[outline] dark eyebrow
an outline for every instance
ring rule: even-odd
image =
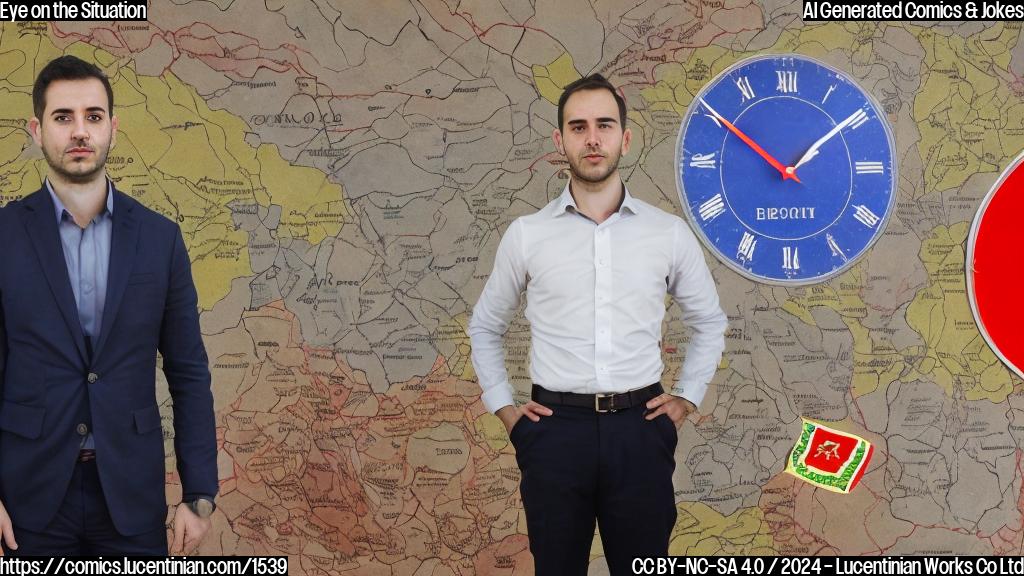
[[[59,109],[56,109],[51,112],[51,116],[58,114],[73,114],[74,111],[72,109],[63,108]],[[106,113],[106,109],[102,107],[97,106],[86,109],[87,112],[99,112]]]
[[[596,121],[598,123],[618,123],[617,119],[610,117],[603,117],[601,118],[597,118]],[[566,122],[566,124],[570,126],[582,124],[586,124],[587,121],[583,119],[574,119]]]

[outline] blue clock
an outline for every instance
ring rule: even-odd
[[[851,267],[882,234],[895,201],[897,180],[893,134],[881,108],[869,94],[847,75],[811,58],[798,55],[773,55],[748,58],[719,73],[693,100],[683,120],[677,145],[677,181],[685,213],[707,247],[723,262],[749,279],[776,284],[794,285],[820,282]]]

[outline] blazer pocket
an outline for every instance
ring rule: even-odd
[[[161,420],[158,405],[152,405],[152,406],[133,411],[134,422],[138,434],[145,434],[153,430],[161,428]]]
[[[36,439],[40,436],[44,421],[45,407],[27,405],[4,401],[0,407],[0,428],[29,439]]]
[[[152,273],[139,273],[130,275],[128,280],[128,284],[138,284],[151,283],[156,281],[156,274]]]

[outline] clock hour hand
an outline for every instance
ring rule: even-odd
[[[772,166],[780,172],[784,180],[788,179],[792,179],[799,183],[800,181],[795,172],[795,168],[788,168],[784,166],[767,152],[752,139],[740,130],[716,111],[705,101],[701,97],[700,101],[716,120],[722,124],[756,152]]]
[[[814,158],[819,152],[820,147],[841,131],[845,127],[864,115],[863,111],[859,109],[844,120],[835,126],[827,133],[812,144],[800,159],[793,167],[794,171],[807,162]]]

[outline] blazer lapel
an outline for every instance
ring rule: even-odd
[[[123,298],[130,273],[134,264],[139,230],[136,216],[133,211],[135,202],[114,188],[113,224],[111,242],[111,250],[108,271],[107,292],[99,339],[94,349],[94,360],[99,357],[111,331]]]
[[[53,296],[70,331],[83,361],[88,361],[85,346],[84,337],[70,281],[56,220],[55,207],[45,186],[41,189],[25,199],[22,212],[23,223],[38,257]]]

